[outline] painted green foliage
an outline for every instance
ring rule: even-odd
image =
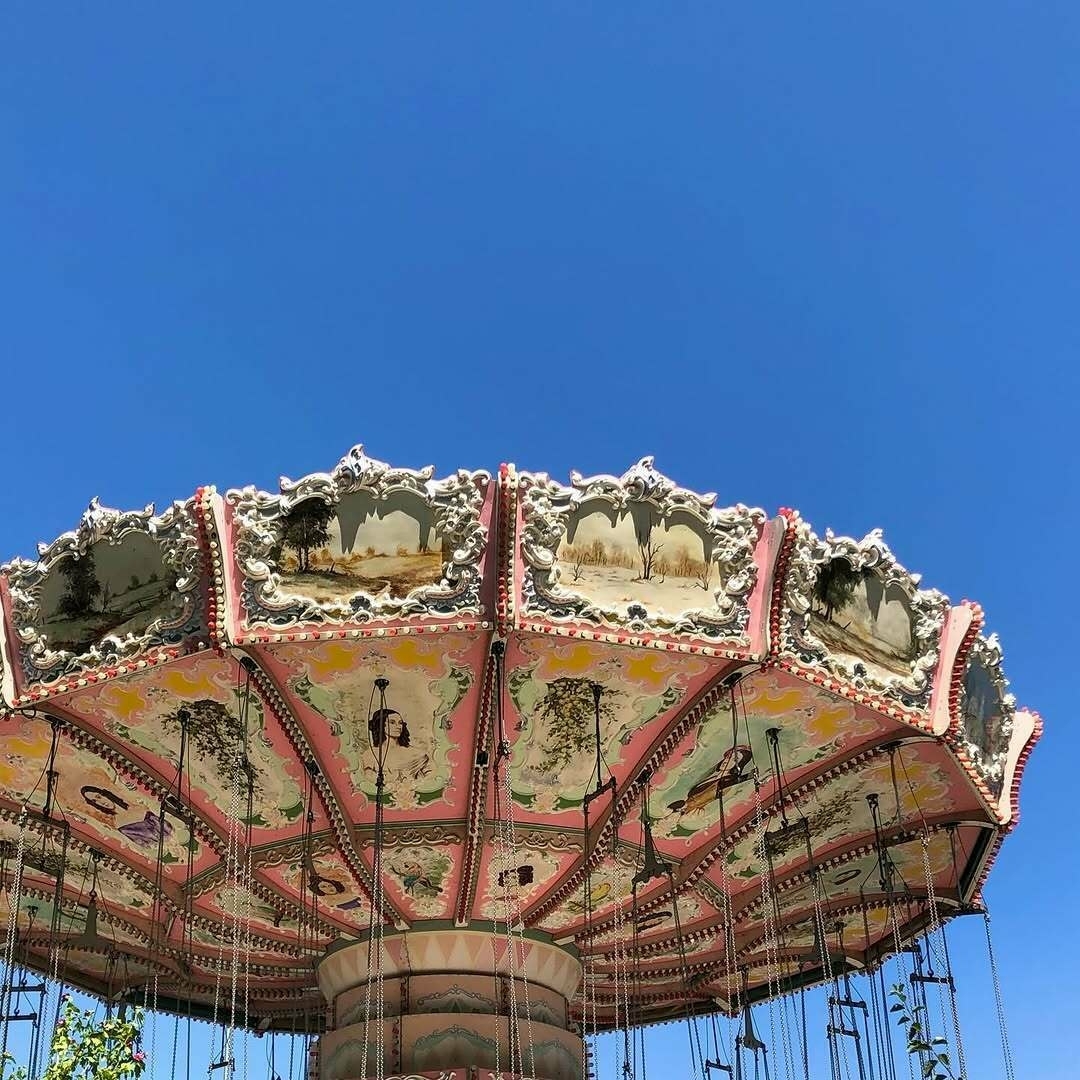
[[[82,1010],[69,997],[64,1002],[53,1037],[47,1066],[41,1080],[138,1080],[146,1068],[146,1054],[138,1048],[143,1012],[136,1008],[129,1016],[110,1016],[98,1022],[93,1011]],[[14,1058],[6,1053],[0,1064],[0,1080],[26,1080],[26,1068],[10,1069]]]
[[[592,747],[595,740],[595,717],[594,682],[582,678],[560,677],[547,684],[545,692],[534,713],[535,720],[542,725],[545,732],[543,744],[544,755],[540,765],[541,771],[557,774],[574,758]],[[602,691],[599,701],[601,730],[614,721],[615,712],[610,693],[605,697]]]
[[[607,768],[616,769],[622,762],[624,750],[636,733],[677,704],[685,692],[685,687],[675,682],[655,692],[633,693],[634,684],[620,683],[621,675],[602,679],[571,675],[543,678],[543,666],[539,663],[514,670],[508,678],[508,691],[520,720],[519,730],[525,732],[516,744],[511,767],[514,800],[534,810],[566,810],[580,805],[594,771],[596,700],[593,687],[600,686],[599,706],[602,754]]]

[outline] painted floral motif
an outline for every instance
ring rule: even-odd
[[[221,937],[195,924],[190,930],[191,942],[205,951],[203,955],[194,953],[195,968],[205,971],[214,972],[213,962],[218,961],[221,955],[222,943]],[[282,953],[263,944],[257,938],[249,944],[249,956],[260,960],[280,964],[282,960]],[[311,968],[296,971],[283,967],[280,972],[285,976],[303,974]],[[295,943],[295,928],[293,934]],[[259,935],[264,937],[269,935]]]
[[[840,916],[830,915],[827,922],[829,950],[837,949],[842,939],[845,948],[860,951],[880,938],[889,927],[889,913],[887,908],[875,907],[864,912],[858,911]],[[820,943],[815,933],[816,915],[811,914],[784,928],[782,934],[784,947],[792,949],[806,949],[806,964],[811,965],[821,964]],[[842,923],[842,929],[837,933],[837,923]],[[869,928],[869,941],[865,935]]]
[[[845,894],[857,895],[862,891],[873,893],[880,891],[881,869],[876,851],[828,869],[824,876],[826,889],[832,897]],[[917,893],[926,889],[926,880],[922,837],[896,844],[890,844],[887,849],[888,860],[894,871],[893,887],[900,892],[909,889]],[[952,849],[948,833],[943,830],[930,834],[927,851],[931,872],[936,884],[949,878],[954,868]],[[798,902],[785,894],[784,905],[795,907]]]
[[[656,720],[668,716],[685,699],[689,685],[708,670],[705,662],[681,656],[677,659],[659,653],[629,654],[595,643],[523,645],[524,661],[509,674],[508,691],[522,731],[513,747],[511,770],[513,796],[518,803],[536,811],[560,811],[578,808],[594,775],[595,713],[599,707],[602,750],[607,767],[614,771],[631,763],[627,746]]]
[[[96,879],[99,896],[107,897],[110,911],[132,920],[150,915],[154,904],[149,882],[132,881],[102,860],[94,861],[90,855],[69,845],[65,853],[61,837],[52,834],[46,840],[36,838],[25,845],[23,865],[23,886],[52,894],[61,871],[67,895],[88,896]],[[0,860],[11,860],[16,853],[20,829],[17,821],[0,819]],[[51,924],[40,912],[35,923],[39,930]],[[0,904],[7,894],[0,890]],[[65,911],[70,905],[65,900]]]

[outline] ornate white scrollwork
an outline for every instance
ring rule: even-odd
[[[460,470],[445,479],[435,480],[433,466],[418,470],[396,468],[367,456],[361,444],[352,448],[331,473],[314,473],[296,481],[280,478],[280,495],[273,495],[248,487],[227,492],[226,499],[234,509],[234,552],[243,581],[241,599],[249,624],[278,627],[303,623],[351,623],[427,613],[446,615],[480,611],[480,572],[488,533],[481,519],[485,488],[491,478],[488,472]],[[405,597],[372,597],[360,591],[346,600],[321,603],[288,590],[277,563],[286,515],[302,503],[315,498],[336,509],[344,497],[363,491],[382,503],[396,494],[409,493],[431,514],[446,553],[441,582],[414,587]]]
[[[861,540],[837,536],[827,529],[824,539],[814,534],[807,523],[798,521],[793,551],[784,584],[780,630],[781,650],[807,665],[819,665],[857,687],[871,689],[891,696],[911,707],[923,706],[928,701],[939,656],[940,639],[949,600],[940,591],[919,589],[920,576],[906,571],[883,540],[881,529],[872,530]],[[912,657],[901,666],[907,670],[888,671],[868,655],[863,659],[834,650],[811,630],[811,615],[820,574],[836,560],[842,560],[854,575],[872,574],[884,590],[899,587],[909,607]]]
[[[764,511],[740,505],[718,510],[714,493],[702,495],[680,487],[655,469],[652,457],[645,457],[620,477],[601,475],[586,478],[575,472],[568,487],[556,483],[544,474],[521,474],[523,528],[520,548],[525,563],[524,596],[526,610],[561,621],[582,620],[624,626],[636,631],[693,634],[727,642],[745,643],[749,615],[748,600],[758,577],[753,555],[765,521]],[[575,516],[594,505],[610,515],[613,521],[644,512],[657,527],[679,521],[690,526],[702,541],[703,567],[718,570],[718,585],[708,595],[713,602],[690,607],[678,613],[648,610],[644,603],[615,604],[588,598],[566,581],[559,563],[559,549]]]
[[[987,637],[979,636],[974,639],[961,682],[958,698],[958,726],[959,738],[970,760],[994,796],[999,799],[1003,789],[1006,765],[1009,754],[1016,708],[1015,698],[1008,690],[1008,682],[1002,670],[1002,649],[996,633]],[[980,673],[986,678],[980,688],[975,681]],[[993,697],[992,703],[985,700],[986,692]],[[990,705],[989,715],[984,711]]]
[[[159,517],[152,503],[139,511],[121,511],[101,506],[95,497],[84,514],[77,529],[65,533],[51,543],[38,543],[38,561],[16,559],[0,567],[7,580],[11,605],[11,617],[20,646],[19,651],[25,676],[32,681],[53,680],[77,670],[97,669],[136,657],[151,647],[178,643],[204,629],[200,585],[204,562],[193,499],[174,503]],[[50,575],[66,560],[84,558],[96,544],[119,545],[132,534],[141,534],[152,540],[159,552],[163,569],[172,575],[169,597],[180,601],[140,631],[121,635],[107,634],[78,651],[52,646],[42,607],[42,591]]]

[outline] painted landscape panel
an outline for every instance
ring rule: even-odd
[[[974,756],[986,783],[995,798],[1000,798],[1004,785],[1004,759],[1012,735],[1012,726],[1004,705],[1002,692],[985,665],[975,656],[968,665],[963,678],[961,701],[962,724],[968,743],[978,752]]]
[[[650,505],[633,503],[622,512],[607,504],[594,502],[583,505],[569,520],[566,534],[558,551],[562,586],[605,608],[625,608],[632,603],[643,605],[649,613],[676,616],[690,610],[706,610],[717,607],[715,592],[719,585],[717,567],[704,534],[687,514],[663,521]]]
[[[375,599],[404,597],[419,586],[435,584],[442,580],[444,559],[435,510],[414,494],[402,493],[382,500],[363,491],[344,496],[336,507],[319,499],[308,499],[294,507],[284,519],[280,543],[275,555],[285,590],[323,604],[346,601],[361,593]]]
[[[910,676],[911,666],[919,655],[914,632],[914,619],[910,597],[901,584],[886,584],[874,570],[855,570],[845,558],[834,558],[820,568],[814,587],[809,615],[809,630],[832,652],[874,665],[893,675]]]
[[[164,566],[158,546],[150,536],[131,532],[118,543],[98,542],[78,557],[67,555],[49,573],[43,582],[40,603],[43,619],[38,629],[50,648],[80,654],[107,636],[123,637],[144,632],[159,619],[165,624],[183,617],[184,602],[175,589],[175,574]]]

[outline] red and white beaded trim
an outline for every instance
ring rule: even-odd
[[[466,839],[459,886],[459,893],[455,910],[455,922],[459,927],[469,922],[478,882],[480,858],[479,853],[486,808],[491,768],[473,766],[470,785]],[[496,658],[490,652],[485,668],[485,685],[478,717],[476,737],[472,760],[475,764],[477,753],[488,744],[495,707],[496,680],[495,675]]]

